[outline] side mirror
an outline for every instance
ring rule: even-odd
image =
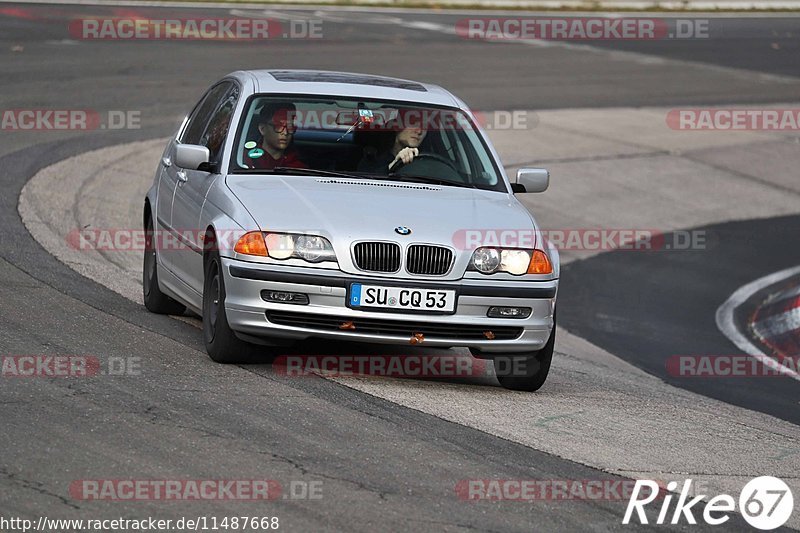
[[[191,170],[198,170],[201,165],[209,163],[210,155],[209,149],[203,146],[186,144],[177,144],[175,152],[175,163],[178,167]]]
[[[547,169],[539,168],[522,168],[517,171],[516,177],[516,181],[512,186],[512,192],[523,192],[538,193],[546,191],[549,186],[550,173]],[[517,187],[522,188],[522,191],[517,190]]]

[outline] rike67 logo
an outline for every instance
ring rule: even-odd
[[[738,499],[739,512],[747,523],[758,530],[771,530],[782,526],[791,516],[793,509],[793,496],[789,486],[780,479],[769,476],[762,476],[751,480],[743,488]],[[692,480],[687,478],[684,482],[669,521],[670,508],[674,494],[667,493],[664,497],[655,523],[661,525],[668,523],[678,525],[683,519],[689,524],[697,524],[692,508],[708,497],[704,494],[699,494],[690,499]],[[629,524],[635,510],[639,524],[649,524],[644,510],[646,506],[656,500],[659,495],[659,484],[651,480],[637,480],[630,498],[622,523]],[[736,502],[731,495],[721,494],[708,499],[702,512],[702,518],[708,525],[721,525],[730,519],[729,513],[736,511]],[[679,483],[672,481],[666,487],[668,491],[675,491]]]

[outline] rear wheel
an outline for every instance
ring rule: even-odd
[[[187,308],[183,305],[161,292],[158,281],[157,254],[156,246],[154,242],[153,222],[151,216],[148,216],[145,228],[145,249],[143,261],[143,297],[146,308],[151,312],[159,314],[180,315],[184,313]]]
[[[205,275],[203,297],[203,332],[206,349],[211,359],[216,362],[228,364],[249,362],[255,354],[256,348],[252,345],[238,338],[228,324],[224,303],[226,294],[221,260],[218,251],[214,250],[207,253],[204,267]]]

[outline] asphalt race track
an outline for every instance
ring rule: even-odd
[[[760,475],[779,476],[800,495],[800,383],[789,377],[710,379],[674,376],[666,362],[672,356],[742,353],[715,325],[715,311],[739,286],[800,263],[800,136],[799,132],[675,132],[664,125],[670,109],[707,106],[798,107],[800,92],[800,18],[778,14],[709,16],[709,38],[663,41],[494,43],[460,38],[452,29],[467,13],[271,7],[252,9],[21,4],[0,3],[0,109],[86,109],[137,113],[140,127],[89,131],[2,131],[0,148],[0,355],[90,355],[102,361],[134,361],[139,372],[82,379],[0,377],[0,517],[98,518],[277,517],[287,531],[538,531],[621,530],[627,498],[465,501],[460,488],[468,479],[613,481],[700,479],[710,492],[737,494],[746,481]],[[522,165],[547,165],[554,174],[550,192],[523,198],[545,228],[657,228],[666,234],[702,232],[707,243],[699,250],[563,252],[559,334],[551,379],[533,395],[502,390],[492,375],[448,380],[288,377],[266,364],[221,366],[207,358],[196,318],[150,315],[137,299],[139,254],[80,254],[66,246],[65,234],[81,227],[134,227],[163,143],[204,90],[220,76],[237,69],[274,67],[368,72],[442,84],[480,111],[524,110],[535,119],[527,130],[489,132],[510,174]],[[156,41],[83,41],[70,34],[69,20],[88,17],[190,18],[231,15],[322,22],[323,38],[242,42]],[[75,494],[76,482],[105,479],[174,480],[276,480],[285,490],[275,501],[92,501]],[[289,353],[404,354],[404,348],[309,343]],[[666,530],[743,530],[749,526],[736,514],[724,526],[659,526]],[[798,510],[786,525],[800,529]],[[322,487],[319,499],[302,488]]]
[[[728,380],[708,380],[670,375],[664,361],[671,356],[703,353],[721,355],[731,353],[730,342],[715,326],[714,317],[717,304],[750,280],[797,264],[800,257],[796,248],[784,246],[800,233],[800,217],[791,216],[732,222],[698,229],[705,232],[714,244],[700,254],[666,250],[651,254],[628,254],[622,258],[623,251],[604,254],[588,260],[575,262],[567,266],[565,277],[587,280],[563,290],[560,301],[578,312],[571,313],[564,327],[672,384],[734,404],[758,410],[797,424],[800,420],[797,408],[797,383],[789,379],[735,378]],[[718,275],[736,264],[748,264],[747,272],[730,272],[725,276]],[[764,260],[755,264],[750,261],[754,254]],[[628,275],[624,280],[617,275],[623,268]]]

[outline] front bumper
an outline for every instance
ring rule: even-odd
[[[300,340],[313,337],[390,344],[421,344],[425,346],[476,348],[486,353],[507,353],[539,350],[545,345],[552,331],[558,280],[529,282],[463,279],[458,281],[403,280],[402,285],[408,287],[431,287],[456,290],[458,294],[455,314],[439,315],[399,312],[365,311],[348,307],[346,303],[349,285],[354,282],[397,285],[399,280],[308,268],[273,268],[232,259],[222,258],[226,292],[225,309],[230,328],[245,335]],[[264,289],[308,294],[309,303],[305,305],[266,302],[261,296]],[[486,317],[489,306],[524,306],[533,309],[528,319],[500,319]],[[355,329],[342,329],[338,326],[345,321],[352,322]],[[423,333],[422,343],[416,333]]]

